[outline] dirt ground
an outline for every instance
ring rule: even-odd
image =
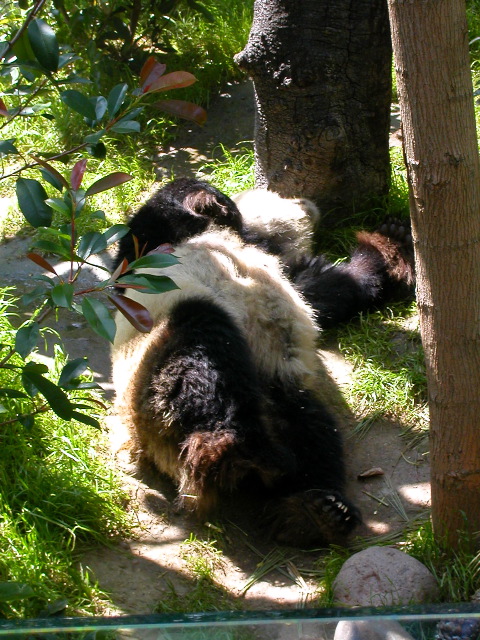
[[[105,606],[105,615],[152,613],[160,601],[174,590],[178,594],[186,594],[192,585],[192,577],[183,557],[185,547],[181,545],[193,532],[200,538],[210,535],[223,551],[223,560],[216,574],[222,589],[242,600],[243,609],[267,609],[301,607],[311,602],[315,595],[313,572],[321,551],[303,552],[297,549],[275,547],[262,537],[249,517],[248,505],[230,504],[221,521],[200,524],[170,509],[173,488],[148,469],[139,471],[132,466],[123,445],[126,436],[112,415],[107,421],[112,435],[112,447],[132,499],[131,506],[138,524],[132,538],[112,547],[92,549],[81,558],[81,564],[110,596],[110,603]],[[401,530],[405,524],[405,518],[393,504],[391,497],[398,494],[409,518],[419,515],[429,504],[429,470],[425,450],[409,449],[400,435],[401,426],[382,419],[375,423],[363,439],[350,436],[355,421],[344,408],[339,410],[345,438],[349,476],[348,494],[362,511],[364,523],[357,533],[363,536],[379,536]],[[186,126],[173,148],[160,153],[156,160],[158,176],[193,175],[218,152],[219,143],[232,150],[253,137],[254,107],[252,85],[246,83],[231,86],[210,105],[208,121],[204,128]],[[97,379],[111,396],[109,346],[94,335],[77,318],[67,318],[62,320],[67,349],[72,358],[87,354]],[[28,287],[31,275],[38,268],[27,260],[20,259],[28,249],[28,239],[14,239],[0,246],[0,282],[17,286],[21,290]],[[324,345],[321,353],[334,381],[333,394],[349,383],[351,368],[333,345]],[[365,480],[357,480],[358,474],[374,468],[381,468],[384,473]],[[250,576],[263,568],[266,574],[247,589]],[[95,279],[97,275],[93,269],[86,277]],[[398,143],[398,135],[393,133],[392,144]],[[270,560],[277,569],[267,571]]]

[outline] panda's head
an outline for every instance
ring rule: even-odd
[[[241,235],[243,227],[241,214],[233,201],[208,183],[189,178],[180,178],[169,183],[153,193],[131,218],[128,224],[132,232],[121,239],[113,267],[117,267],[124,258],[131,263],[139,254],[144,255],[154,250],[161,245],[170,245],[175,246],[207,230],[212,226],[226,228],[237,234]]]

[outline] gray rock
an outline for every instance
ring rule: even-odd
[[[397,622],[392,620],[344,620],[339,622],[335,630],[334,640],[414,640],[412,636]]]
[[[333,584],[334,599],[337,603],[352,606],[384,606],[426,602],[434,601],[438,596],[438,586],[435,578],[431,573],[422,563],[403,552],[391,547],[371,547],[360,552],[349,558],[344,564]]]

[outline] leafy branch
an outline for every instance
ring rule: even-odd
[[[118,83],[105,95],[90,96],[76,88],[79,83],[85,87],[85,79],[68,70],[78,58],[70,51],[63,53],[52,28],[42,19],[36,17],[45,0],[38,0],[22,26],[11,40],[0,44],[1,75],[11,78],[11,87],[0,97],[0,115],[8,125],[16,118],[32,117],[44,113],[45,105],[36,101],[48,88],[52,89],[67,109],[83,117],[84,123],[91,131],[68,150],[60,150],[48,156],[39,152],[27,153],[18,149],[16,138],[0,139],[0,156],[10,161],[19,156],[24,162],[0,176],[0,180],[15,177],[18,205],[27,222],[42,233],[34,242],[27,257],[44,272],[35,277],[39,284],[22,298],[22,304],[35,306],[32,317],[16,331],[15,342],[0,361],[0,369],[8,368],[19,375],[24,391],[0,389],[0,395],[32,402],[29,413],[19,413],[15,419],[24,421],[43,411],[45,404],[36,402],[37,393],[43,397],[49,407],[63,419],[76,419],[94,425],[97,421],[80,409],[85,407],[69,397],[69,391],[88,388],[81,380],[87,364],[84,358],[66,364],[57,383],[48,378],[46,366],[29,360],[43,334],[40,325],[52,310],[65,309],[80,314],[97,334],[113,343],[116,329],[109,305],[121,312],[138,331],[149,332],[153,324],[148,312],[143,306],[120,293],[125,288],[135,288],[146,293],[157,294],[174,289],[176,285],[169,277],[145,272],[171,266],[177,262],[169,247],[161,247],[151,255],[143,256],[139,250],[133,262],[124,261],[112,274],[107,271],[106,278],[93,286],[83,287],[78,283],[83,267],[90,264],[93,257],[103,252],[129,232],[127,225],[114,225],[103,232],[89,231],[82,235],[78,233],[79,221],[106,217],[102,211],[92,211],[85,205],[93,196],[131,180],[132,176],[123,172],[113,172],[84,187],[88,156],[77,159],[67,176],[52,163],[84,153],[100,160],[108,153],[103,140],[106,136],[132,134],[141,131],[140,115],[148,106],[200,124],[205,122],[206,112],[197,105],[181,100],[150,100],[159,93],[190,86],[197,79],[187,71],[166,72],[166,66],[150,56],[141,69],[137,85],[132,90],[127,83]],[[40,170],[42,181],[23,175],[26,170]],[[57,262],[69,264],[66,274],[59,270]],[[22,359],[22,365],[12,364],[14,354]]]

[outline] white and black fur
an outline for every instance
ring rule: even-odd
[[[237,198],[238,205],[207,183],[182,178],[159,190],[133,217],[129,224],[144,253],[164,244],[172,244],[180,263],[160,271],[173,279],[179,288],[156,296],[129,289],[126,294],[149,309],[155,325],[149,334],[140,334],[121,314],[117,315],[117,333],[113,349],[113,372],[117,410],[131,431],[134,454],[153,462],[161,473],[169,475],[178,484],[178,505],[206,516],[216,508],[220,500],[249,485],[265,495],[262,518],[276,540],[297,546],[342,542],[360,520],[359,512],[344,495],[345,473],[341,438],[334,417],[320,398],[323,370],[316,351],[317,329],[382,301],[389,284],[412,277],[398,240],[379,234],[365,234],[347,266],[336,267],[310,255],[309,246],[312,220],[318,217],[313,204],[281,201],[273,194],[259,210],[255,206],[265,194],[247,195]],[[114,266],[135,258],[135,245],[130,235],[121,240]],[[282,225],[275,223],[279,210],[292,207],[291,223],[280,215]]]

